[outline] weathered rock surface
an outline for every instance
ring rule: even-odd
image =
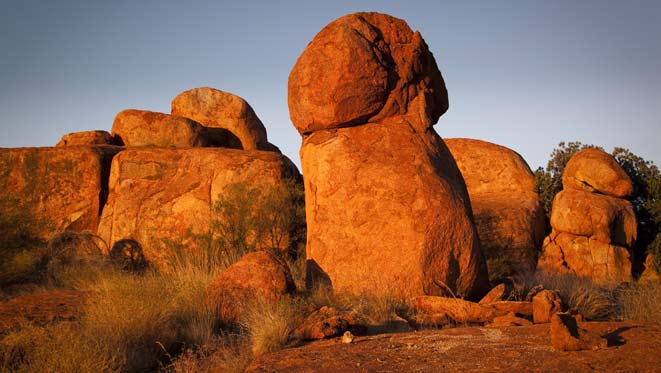
[[[563,304],[558,290],[543,290],[533,297],[532,303],[533,307],[533,319],[535,323],[547,323],[551,321],[551,318],[555,313],[562,312]]]
[[[496,315],[495,310],[490,307],[481,305],[477,303],[467,301],[457,298],[450,298],[434,296],[418,296],[410,300],[411,306],[418,311],[429,314],[446,314],[452,320],[458,323],[483,323],[492,320]]]
[[[653,324],[610,322],[590,322],[581,324],[589,333],[607,336],[610,347],[596,351],[591,350],[569,353],[556,350],[550,347],[549,329],[551,324],[495,328],[471,327],[422,330],[411,333],[384,334],[357,337],[351,345],[340,344],[335,340],[323,340],[262,355],[252,362],[246,372],[414,372],[432,373],[440,370],[452,372],[481,372],[486,371],[518,372],[525,371],[558,372],[613,371],[623,372],[652,371],[661,364],[661,347],[658,342],[661,326]]]
[[[511,312],[506,315],[494,317],[490,323],[486,324],[487,327],[501,327],[522,326],[528,326],[533,324],[532,322],[524,318],[516,316],[514,313]]]
[[[100,130],[95,130],[93,131],[75,132],[64,135],[56,146],[58,147],[76,145],[118,145],[115,138],[111,134],[106,131]]]
[[[500,301],[486,305],[485,305],[495,310],[497,315],[501,316],[513,313],[518,316],[528,317],[532,318],[533,314],[533,307],[532,302],[524,301]]]
[[[661,279],[661,275],[657,271],[654,266],[655,258],[653,254],[648,254],[644,263],[645,268],[640,278],[641,281],[658,281]]]
[[[270,152],[212,148],[170,149],[154,148],[126,149],[114,159],[109,183],[110,194],[99,225],[99,234],[111,247],[119,240],[132,239],[142,246],[147,260],[158,265],[165,263],[167,258],[163,241],[168,239],[178,243],[187,243],[188,231],[194,234],[209,233],[211,218],[211,208],[223,195],[226,186],[236,183],[248,183],[251,188],[265,188],[269,186],[283,185],[285,179],[300,177],[296,168],[286,156]],[[286,246],[289,242],[281,242]]]
[[[626,248],[609,244],[587,237],[574,235],[567,233],[553,233],[544,240],[543,253],[538,262],[538,268],[548,272],[572,273],[580,277],[587,277],[597,283],[608,284],[631,281],[631,267],[630,254]]]
[[[479,302],[479,304],[488,304],[506,300],[508,294],[506,285],[503,282],[490,290]]]
[[[630,194],[632,189],[631,181],[624,171],[610,155],[598,149],[586,149],[573,155],[567,164],[563,176],[563,190],[554,197],[551,218],[552,233],[545,239],[537,267],[547,272],[573,273],[581,277],[587,277],[598,283],[605,284],[614,284],[631,280],[632,264],[628,249],[632,248],[637,237],[637,223],[631,202],[619,198]]]
[[[406,117],[415,129],[422,132],[436,122],[448,108],[447,93],[444,82],[433,56],[419,33],[411,30],[405,21],[387,15],[375,13],[353,13],[335,20],[322,29],[308,45],[295,64],[289,78],[289,106],[291,120],[302,135],[318,130],[344,127],[371,122],[379,122],[388,117],[401,115]]]
[[[471,202],[476,225],[484,254],[489,260],[489,273],[493,276],[508,276],[532,271],[536,266],[537,255],[543,241],[545,230],[544,212],[534,188],[534,178],[529,166],[520,155],[508,148],[481,140],[455,138],[444,140],[455,159],[465,181]]]
[[[579,330],[576,320],[569,313],[556,313],[551,317],[550,334],[552,346],[557,350],[565,351],[594,350],[607,347],[607,340],[594,335],[588,334],[586,330]]]
[[[292,333],[293,337],[299,340],[315,340],[340,336],[348,331],[355,335],[365,334],[366,328],[360,324],[356,315],[348,312],[340,312],[332,307],[324,306],[315,311],[306,318],[301,325],[296,328]]]
[[[130,109],[119,112],[115,117],[112,128],[112,134],[124,145],[128,147],[138,147],[145,146],[166,147],[183,148],[199,147],[207,145],[203,133],[203,127],[198,123],[190,119],[178,116],[148,111]]]
[[[83,230],[96,231],[99,219],[99,215],[107,196],[107,182],[111,159],[122,148],[107,146],[73,146],[69,147],[0,149],[0,202],[8,213],[18,212],[30,220],[17,224],[28,224],[32,234],[47,240],[52,234],[66,230],[83,231]]]
[[[268,143],[266,129],[249,104],[242,98],[227,92],[207,87],[200,87],[183,92],[173,99],[170,112],[174,115],[190,118],[206,127],[206,131],[212,145],[249,150],[274,150],[273,146]]]
[[[266,251],[257,251],[245,255],[238,261],[230,266],[214,279],[209,288],[210,297],[217,306],[218,317],[222,322],[230,324],[240,321],[245,313],[255,304],[277,302],[283,295],[293,293],[296,289],[289,270],[285,262],[273,253]]]
[[[551,217],[551,225],[556,232],[564,232],[579,236],[585,236],[604,243],[628,247],[632,247],[637,235],[637,224],[632,205],[629,201],[604,195],[569,189],[558,193],[554,199]]]
[[[289,107],[293,123],[304,136],[301,152],[306,194],[308,284],[312,286],[322,282],[339,292],[380,294],[389,293],[404,296],[448,294],[447,290],[469,299],[479,299],[488,289],[487,272],[471,217],[470,205],[463,180],[446,146],[431,126],[447,108],[447,97],[442,79],[431,54],[418,33],[413,33],[403,21],[378,13],[356,13],[338,19],[322,30],[301,55],[289,77]]]
[[[601,193],[621,198],[629,196],[633,190],[633,184],[626,172],[622,169],[614,158],[602,150],[594,148],[590,148],[581,151],[573,155],[567,164],[564,171],[562,180],[564,189],[575,189]]]

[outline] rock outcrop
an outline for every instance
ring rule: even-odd
[[[588,148],[573,155],[565,167],[562,179],[564,189],[584,190],[589,192],[600,193],[620,198],[624,198],[630,195],[633,190],[633,185],[631,180],[624,170],[622,169],[614,158],[602,150],[594,148]]]
[[[412,31],[404,21],[378,13],[356,13],[342,17],[326,26],[309,44],[296,63],[289,78],[289,107],[292,121],[303,137],[301,156],[305,181],[307,229],[308,286],[315,286],[321,283],[331,285],[334,291],[350,293],[388,293],[404,296],[448,294],[448,290],[465,298],[478,299],[489,289],[486,268],[472,220],[470,204],[463,179],[447,147],[431,127],[448,108],[447,94],[440,71],[420,34]]]
[[[526,273],[534,270],[545,232],[545,223],[544,212],[535,189],[533,174],[524,159],[517,153],[505,147],[480,140],[456,138],[444,140],[455,159],[465,181],[470,199],[483,253],[487,259],[488,270],[492,277],[500,277]]]
[[[577,323],[574,317],[567,313],[556,313],[551,317],[550,336],[552,345],[556,350],[563,351],[595,350],[607,347],[607,339],[603,338],[579,328]]]
[[[32,148],[0,149],[0,202],[3,206],[3,212],[8,213],[17,212],[28,220],[15,223],[27,225],[33,235],[47,240],[55,233],[67,230],[96,232],[100,212],[106,200],[107,194],[107,183],[111,159],[121,148],[109,146],[67,146],[52,148]]]
[[[300,178],[298,171],[288,158],[274,152],[248,151],[214,148],[167,149],[159,148],[134,148],[123,151],[113,160],[109,184],[110,194],[100,222],[98,232],[111,248],[118,240],[131,239],[141,245],[147,260],[158,265],[164,264],[168,254],[163,251],[165,240],[182,243],[193,234],[204,234],[210,232],[211,208],[224,194],[226,186],[237,183],[248,183],[251,188],[264,188],[268,186],[281,185],[288,178]]]
[[[570,159],[563,175],[563,191],[557,194],[553,202],[551,217],[552,233],[544,240],[543,251],[537,267],[548,272],[572,273],[580,277],[589,278],[598,283],[609,284],[630,281],[632,269],[629,250],[634,245],[637,234],[637,223],[631,202],[617,197],[626,197],[631,191],[631,181],[624,171],[610,155],[598,149],[588,149],[577,153]]]
[[[240,322],[245,313],[251,311],[251,307],[264,303],[275,303],[283,296],[295,292],[295,286],[286,263],[276,255],[267,251],[259,251],[244,255],[240,260],[231,265],[213,280],[209,288],[210,298],[216,304],[218,318],[224,323],[229,324]]]
[[[211,145],[248,150],[275,150],[274,146],[268,143],[266,129],[249,104],[242,98],[227,92],[212,88],[202,87],[185,91],[174,98],[171,104],[171,114],[179,116],[189,118],[204,125]]]
[[[559,312],[562,312],[563,304],[558,290],[543,290],[533,297],[532,303],[533,307],[533,317],[534,323],[549,323],[553,315]]]
[[[198,123],[190,119],[178,116],[148,111],[130,109],[119,112],[115,117],[112,128],[112,134],[124,145],[128,147],[139,147],[143,146],[166,147],[183,148],[200,147],[206,145],[206,141],[203,135],[203,127]]]
[[[82,145],[118,145],[117,141],[111,134],[106,131],[100,130],[94,130],[92,131],[87,131],[70,133],[63,136],[56,146],[59,147],[63,146]]]

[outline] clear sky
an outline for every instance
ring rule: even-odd
[[[64,133],[96,129],[110,130],[115,113],[130,108],[169,112],[171,99],[180,92],[197,86],[210,86],[237,94],[248,101],[265,124],[270,140],[299,165],[300,138],[289,120],[287,105],[287,78],[299,54],[320,29],[335,18],[356,11],[379,11],[405,19],[413,29],[420,31],[430,47],[445,78],[450,98],[450,108],[435,127],[441,137],[466,137],[482,139],[510,147],[523,155],[533,169],[544,164],[557,142],[576,140],[603,146],[609,151],[620,145],[657,164],[661,161],[661,1],[574,1],[275,1],[57,0],[1,0],[0,21],[0,147],[53,146]]]

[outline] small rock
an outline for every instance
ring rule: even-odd
[[[479,302],[479,304],[488,304],[496,302],[505,300],[506,296],[506,284],[501,283],[490,290]]]
[[[543,323],[547,323],[551,321],[551,317],[557,312],[561,312],[563,306],[559,291],[555,290],[543,290],[533,297],[532,306],[533,304],[533,319],[535,324]]]
[[[601,337],[587,334],[585,330],[579,330],[575,318],[568,313],[557,312],[551,318],[550,334],[552,346],[557,350],[565,351],[594,350],[607,347],[607,340]]]
[[[501,301],[487,305],[492,308],[495,309],[496,315],[501,316],[506,315],[511,312],[517,315],[521,316],[532,317],[533,313],[533,309],[532,302],[512,301]]]
[[[338,312],[335,308],[324,306],[309,315],[300,326],[299,326],[291,333],[295,338],[301,340],[315,340],[339,336],[343,333],[349,333],[353,336],[350,331],[360,334],[364,332],[365,327],[360,324],[357,318],[354,314],[346,312],[342,313]]]
[[[504,316],[498,316],[493,319],[492,322],[486,325],[488,327],[500,327],[521,326],[528,326],[534,324],[525,318],[517,317],[514,313],[510,313]]]
[[[341,339],[342,343],[349,344],[353,342],[354,338],[353,334],[349,331],[346,331],[343,335]]]
[[[450,298],[434,296],[418,296],[410,300],[411,305],[417,310],[430,315],[444,314],[451,319],[459,323],[483,323],[492,319],[495,315],[495,310],[490,307],[481,305],[477,303],[466,301],[462,299]]]

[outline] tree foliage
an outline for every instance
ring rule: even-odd
[[[633,206],[638,223],[638,238],[633,251],[641,256],[647,248],[650,252],[661,245],[651,245],[655,240],[661,229],[661,174],[657,166],[652,162],[644,159],[625,148],[616,147],[611,154],[632,180],[634,188],[632,194],[629,199]],[[552,153],[545,169],[541,167],[534,172],[536,189],[548,217],[550,216],[553,200],[556,194],[562,190],[562,175],[566,165],[572,155],[586,148],[602,148],[597,146],[584,144],[580,142],[561,142]]]

